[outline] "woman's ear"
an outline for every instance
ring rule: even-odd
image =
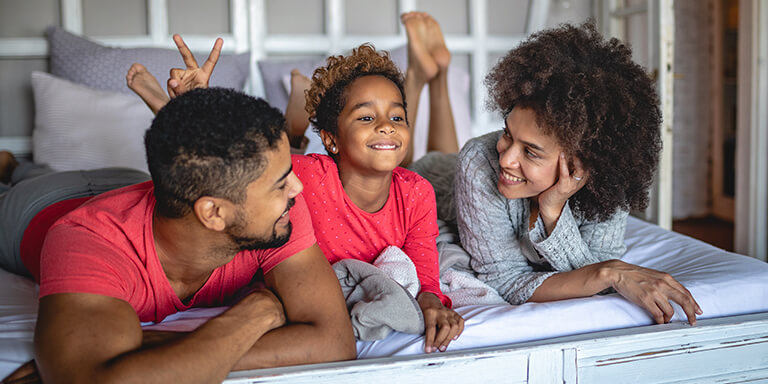
[[[339,152],[335,136],[334,136],[326,131],[321,130],[320,133],[321,138],[326,149],[330,154],[335,155]]]
[[[194,213],[200,223],[205,227],[211,230],[222,232],[227,226],[227,217],[232,209],[228,206],[232,204],[223,199],[206,196],[204,196],[196,200],[193,206]]]

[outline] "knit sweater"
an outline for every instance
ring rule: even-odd
[[[499,159],[496,144],[502,132],[498,131],[470,140],[457,155],[429,154],[412,165],[411,169],[419,173],[433,184],[437,197],[439,218],[457,223],[461,244],[471,256],[471,266],[478,278],[497,290],[502,297],[511,304],[525,303],[546,279],[556,273],[574,270],[590,264],[621,257],[625,251],[624,236],[628,212],[619,209],[609,220],[603,222],[584,220],[566,203],[554,229],[548,237],[542,218],[538,217],[533,229],[529,229],[530,208],[528,199],[507,199],[498,191]],[[451,211],[455,211],[455,217],[451,217]]]

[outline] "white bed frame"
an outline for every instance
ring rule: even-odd
[[[682,323],[648,326],[592,333],[528,342],[426,355],[395,357],[236,372],[230,374],[226,383],[314,383],[318,382],[351,383],[423,383],[427,380],[451,383],[497,382],[514,383],[575,383],[670,382],[681,383],[768,382],[768,312],[701,320],[695,328]],[[321,39],[296,36],[266,36],[266,30],[254,26],[264,25],[265,0],[230,0],[232,16],[232,35],[224,37],[235,44],[227,46],[233,51],[252,50],[252,63],[270,54],[310,48],[313,53],[336,53],[367,38],[342,36],[342,0],[326,0],[326,17],[330,23],[329,35]],[[507,51],[519,41],[515,38],[501,39],[487,36],[484,29],[486,0],[470,0],[473,28],[469,37],[447,37],[449,47],[455,52],[472,54],[473,68],[487,68],[488,52]],[[166,17],[168,3],[164,0],[148,0],[150,35],[142,38],[102,38],[101,42],[119,46],[170,46]],[[46,57],[47,48],[43,39],[3,39],[0,43],[0,54],[4,57]],[[80,0],[61,0],[63,27],[77,33],[82,31],[82,4]],[[1,139],[5,146],[21,153],[30,152],[29,137]],[[474,132],[478,133],[492,120],[480,103],[476,103]],[[541,19],[541,11],[549,1],[536,0],[532,3],[530,28],[536,28]],[[188,41],[194,50],[208,50],[209,38],[189,36]],[[391,48],[403,41],[402,33],[398,38],[380,40],[379,48]],[[415,8],[415,0],[398,0],[398,9],[404,11]],[[249,87],[250,93],[261,94],[260,81],[255,77]],[[482,86],[482,74],[472,73],[472,83],[476,90]]]
[[[315,383],[322,382],[345,383],[407,383],[422,384],[426,382],[465,383],[612,383],[751,383],[768,381],[768,312],[701,320],[693,327],[681,322],[592,333],[521,343],[428,355],[384,358],[236,372],[231,373],[225,383]]]

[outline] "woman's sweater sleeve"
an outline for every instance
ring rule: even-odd
[[[603,222],[587,221],[580,223],[575,219],[569,203],[566,203],[553,231],[547,236],[545,226],[541,217],[539,216],[534,228],[529,233],[529,237],[538,255],[547,261],[555,271],[562,272],[578,269],[587,265],[621,257],[626,251],[624,240],[628,211],[618,211],[608,220]]]
[[[471,256],[471,266],[476,273],[478,278],[497,290],[504,299],[512,304],[520,304],[526,302],[540,284],[555,272],[535,272],[522,252],[518,231],[510,220],[525,220],[524,213],[508,209],[508,200],[498,192],[497,185],[498,176],[496,172],[498,160],[493,158],[492,153],[484,148],[490,143],[483,143],[494,138],[489,135],[468,142],[460,154],[456,177],[455,194],[457,210],[457,223],[462,245]]]

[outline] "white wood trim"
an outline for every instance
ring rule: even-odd
[[[23,57],[44,58],[48,56],[48,47],[47,40],[43,38],[4,38],[0,40],[0,57]]]
[[[766,242],[768,231],[766,222],[767,196],[766,188],[768,168],[768,132],[768,118],[764,107],[768,104],[768,72],[766,60],[768,53],[768,30],[764,24],[768,18],[768,6],[758,0],[750,0],[739,3],[739,49],[738,92],[739,108],[737,120],[736,181],[735,250],[765,261],[768,253]]]
[[[674,86],[674,35],[675,31],[674,0],[650,0],[654,7],[653,12],[659,17],[651,17],[650,13],[648,18],[657,19],[658,27],[658,50],[659,54],[658,79],[658,89],[663,120],[661,132],[663,145],[658,173],[658,191],[656,205],[656,224],[665,229],[671,230],[672,226],[673,178]]]
[[[248,51],[249,47],[248,12],[248,0],[232,0],[230,3],[230,12],[231,32],[233,39],[233,47],[235,53],[240,53]]]
[[[0,148],[4,149],[9,151],[18,157],[24,157],[32,155],[32,138],[23,136],[17,136],[15,137],[0,137]]]
[[[488,67],[488,52],[486,47],[487,39],[487,0],[470,0],[469,7],[470,36],[474,43],[474,48],[471,52],[471,65],[470,78],[473,104],[472,107],[473,125],[472,130],[474,137],[489,129],[488,126],[491,120],[491,116],[485,109],[487,94],[483,81]]]
[[[429,382],[464,383],[486,382],[523,383],[555,382],[559,383],[688,382],[745,382],[768,379],[768,361],[764,358],[768,353],[768,313],[699,320],[695,328],[681,322],[592,333],[521,343],[434,354],[371,359],[236,372],[231,372],[226,383],[312,383],[323,382],[346,383],[419,383]]]
[[[326,12],[325,27],[329,45],[327,51],[328,55],[335,55],[343,53],[343,49],[340,44],[345,32],[345,16],[343,0],[325,0]]]
[[[266,52],[264,48],[264,41],[267,33],[266,6],[266,0],[248,0],[248,9],[249,31],[248,44],[250,48],[250,78],[248,86],[249,93],[254,96],[263,97],[265,94],[262,77],[258,68],[257,62],[266,56]]]
[[[530,1],[529,4],[526,28],[526,34],[530,34],[536,32],[545,28],[550,7],[550,0],[538,0],[534,1]]]
[[[752,96],[750,102],[752,115],[750,125],[749,169],[750,173],[749,210],[749,224],[750,240],[747,254],[764,261],[768,260],[767,240],[768,232],[768,226],[766,221],[768,214],[768,154],[768,61],[768,9],[768,5],[764,1],[755,3],[753,13],[755,22],[754,27],[753,43],[754,51],[752,69]]]
[[[60,4],[61,10],[61,20],[63,28],[75,34],[82,35],[83,33],[83,15],[82,0],[61,0]]]
[[[165,43],[169,40],[169,18],[167,0],[147,0],[148,14],[148,18],[147,22],[148,28],[148,33],[154,43],[159,45]]]

